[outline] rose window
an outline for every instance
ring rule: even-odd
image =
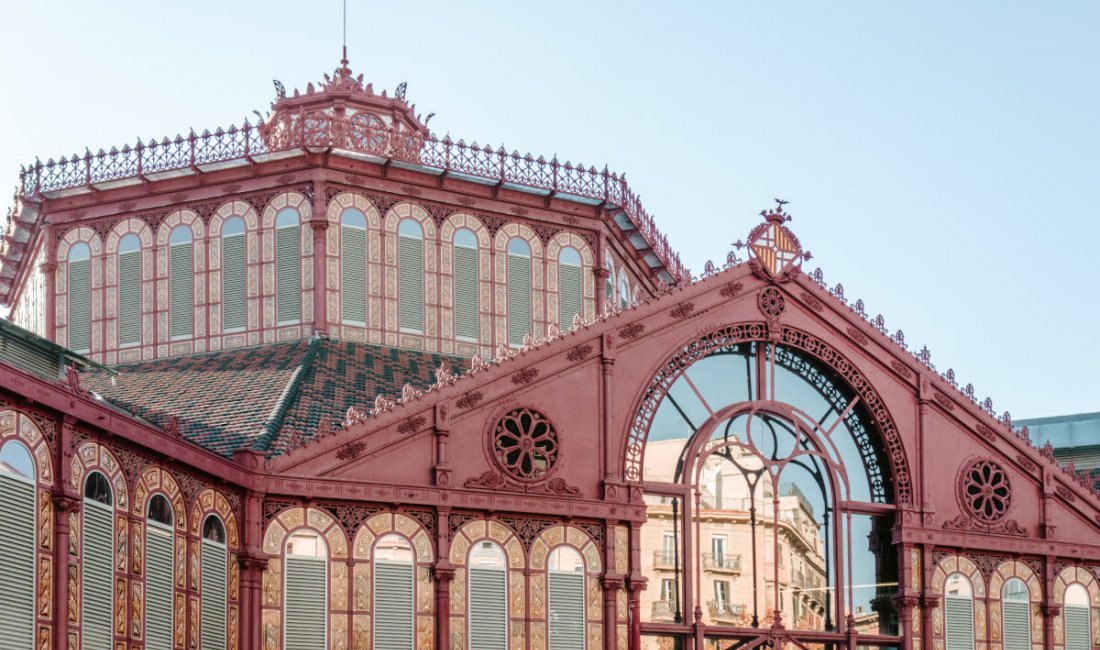
[[[975,462],[966,469],[961,478],[959,489],[960,498],[973,516],[984,523],[991,524],[1001,519],[1007,512],[1011,503],[1011,489],[1009,479],[1004,469],[994,462],[982,460]]]
[[[551,424],[542,414],[531,409],[524,408],[510,411],[497,422],[492,441],[492,453],[496,461],[505,472],[517,479],[524,481],[536,481],[545,477],[550,471],[557,460],[559,453],[558,437]]]

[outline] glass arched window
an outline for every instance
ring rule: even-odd
[[[585,650],[585,565],[581,555],[576,549],[560,546],[551,551],[548,560],[548,585],[547,614],[549,647],[559,650]]]
[[[193,335],[194,287],[193,238],[191,229],[186,226],[178,226],[170,232],[169,251],[170,330],[172,338],[189,338]]]
[[[468,611],[469,647],[484,650],[508,650],[508,593],[507,564],[504,553],[500,546],[491,541],[477,542],[471,549],[468,558]]]
[[[629,307],[631,304],[631,299],[629,283],[625,273],[621,275],[619,287],[619,306],[624,309]]]
[[[477,341],[479,332],[478,313],[479,294],[478,271],[478,251],[477,238],[470,229],[457,229],[454,235],[454,269],[453,282],[454,318],[455,336],[459,339],[469,341]]]
[[[130,233],[121,238],[118,250],[118,296],[117,300],[118,338],[119,346],[132,346],[141,344],[142,309],[141,288],[142,281],[141,259],[142,255],[140,240],[137,235]]]
[[[1073,583],[1066,588],[1064,602],[1065,606],[1063,618],[1065,629],[1065,650],[1091,650],[1091,636],[1089,594],[1086,588],[1079,583]]]
[[[520,347],[526,335],[532,332],[532,288],[531,249],[527,242],[521,239],[513,238],[508,241],[507,250],[507,308],[508,342],[511,347]]]
[[[341,316],[344,323],[365,326],[367,321],[367,264],[368,254],[367,250],[368,240],[366,216],[359,209],[349,208],[344,211],[341,217],[340,239],[341,249]]]
[[[201,607],[201,628],[200,632],[201,648],[224,648],[226,644],[227,625],[228,559],[225,526],[216,515],[208,515],[204,521],[202,530],[200,591]]]
[[[35,644],[35,621],[36,567],[35,552],[37,528],[36,519],[35,468],[31,453],[20,441],[10,440],[0,447],[0,577],[0,602],[4,603],[3,614],[0,618],[0,638],[14,647],[32,648]]]
[[[173,650],[174,614],[173,594],[174,576],[174,545],[173,510],[166,497],[156,493],[149,500],[147,512],[145,554],[145,649],[150,650]]]
[[[90,348],[90,315],[91,263],[89,246],[83,242],[72,246],[68,255],[68,292],[67,296],[68,316],[68,348],[78,352],[87,352]]]
[[[285,549],[284,620],[284,650],[307,650],[327,647],[328,615],[328,579],[327,545],[320,535],[312,531],[300,530],[288,536]]]
[[[245,222],[239,217],[230,217],[223,223],[221,240],[222,252],[222,331],[236,331],[246,328],[246,299],[247,295]]]
[[[412,547],[404,537],[394,534],[383,535],[376,543],[373,554],[374,578],[373,599],[374,624],[373,629],[374,647],[395,650],[415,650],[415,555]]]
[[[398,225],[399,318],[401,331],[424,333],[424,256],[423,231],[419,223],[412,219],[404,219]]]
[[[301,293],[301,257],[299,213],[291,208],[285,208],[276,215],[275,231],[276,319],[278,324],[297,323],[300,319]]]
[[[1010,578],[1005,583],[1002,589],[1003,627],[1003,650],[1030,650],[1031,642],[1029,591],[1024,581],[1018,578]]]
[[[946,650],[974,650],[974,628],[973,591],[971,583],[963,574],[955,573],[947,577],[944,588],[945,633],[946,645]]]
[[[83,578],[82,583],[81,639],[83,650],[100,650],[113,647],[114,578],[113,571],[115,563],[114,537],[113,495],[107,478],[99,472],[91,472],[85,481],[83,505],[83,530],[81,568]]]
[[[566,247],[561,250],[559,257],[559,326],[564,333],[572,329],[573,320],[575,315],[583,312],[583,295],[581,258],[580,254],[575,248]]]

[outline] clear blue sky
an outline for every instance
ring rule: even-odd
[[[433,131],[623,171],[689,266],[698,273],[707,259],[723,260],[731,242],[743,238],[775,195],[791,200],[792,226],[831,285],[842,281],[849,299],[862,298],[871,314],[882,313],[891,332],[902,327],[911,346],[929,345],[939,370],[949,369],[1017,418],[1100,410],[1097,267],[1100,193],[1100,2],[554,2],[349,2],[348,42],[352,67],[383,89],[408,80],[408,95],[423,113],[436,112]],[[5,54],[0,58],[0,116],[5,127],[0,144],[0,174],[14,185],[20,163],[186,131],[240,122],[273,100],[272,78],[298,88],[335,67],[340,56],[340,1],[268,2],[3,2]]]

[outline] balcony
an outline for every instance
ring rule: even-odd
[[[658,570],[675,570],[679,564],[677,555],[671,551],[659,550],[654,552],[654,568]]]
[[[652,603],[652,612],[651,621],[656,622],[675,622],[677,605],[676,601],[668,600],[660,600]]]
[[[709,571],[736,574],[741,574],[741,556],[737,555],[721,553],[712,553],[708,552],[702,554],[703,569]]]
[[[718,622],[730,622],[738,624],[742,624],[747,623],[744,619],[746,609],[744,604],[733,604],[728,602],[712,600],[707,602],[707,606],[709,613],[711,619]]]

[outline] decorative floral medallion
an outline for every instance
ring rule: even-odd
[[[774,287],[766,287],[758,296],[758,305],[761,312],[770,319],[775,319],[779,317],[785,309],[785,299],[782,293]]]
[[[560,450],[558,436],[548,419],[537,411],[527,408],[518,408],[507,413],[497,422],[491,441],[491,455],[500,468],[510,477],[523,482],[534,482],[542,480],[550,473],[558,459]]]
[[[983,524],[993,524],[1004,518],[1010,508],[1012,495],[1010,481],[1004,468],[991,460],[976,460],[966,466],[960,476],[958,486],[958,498],[966,512]]]

